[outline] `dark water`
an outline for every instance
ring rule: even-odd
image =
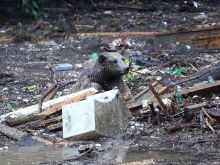
[[[6,149],[3,149],[3,151],[0,151],[0,165],[22,165],[37,164],[43,162],[49,162],[60,161],[71,158],[75,157],[79,154],[77,149],[72,148],[68,147],[60,148],[53,146],[33,146],[29,147],[18,147]],[[211,152],[205,153],[198,153],[182,152],[160,151],[154,151],[150,150],[142,151],[134,151],[120,150],[120,153],[116,153],[118,158],[114,161],[118,163],[123,163],[136,161],[147,160],[152,160],[157,162],[168,163],[166,162],[189,164],[199,164],[203,163],[208,164],[216,164],[216,165],[220,164],[220,151],[216,150]],[[84,164],[79,160],[74,163],[80,164]],[[112,152],[115,152],[114,150],[108,152]],[[106,157],[106,161],[103,162],[108,162]]]

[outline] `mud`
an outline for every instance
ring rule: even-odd
[[[47,147],[37,146],[20,146],[19,143],[1,134],[0,135],[0,156],[1,162],[12,164],[57,164],[111,164],[124,163],[149,159],[152,160],[151,164],[217,164],[220,162],[219,141],[219,125],[215,125],[216,134],[214,134],[208,129],[201,130],[196,119],[191,123],[195,127],[188,127],[180,131],[169,134],[164,131],[164,128],[169,125],[186,122],[181,117],[173,119],[168,119],[158,124],[153,124],[152,121],[147,121],[133,114],[130,124],[127,130],[116,137],[107,137],[99,139],[95,141],[75,141],[67,146],[51,146]],[[78,68],[76,64],[81,64],[89,59],[91,53],[97,53],[101,52],[100,46],[109,42],[119,37],[81,36],[78,37],[73,34],[60,35],[61,37],[50,35],[46,38],[41,30],[31,33],[37,38],[38,42],[34,43],[26,42],[27,43],[0,42],[0,73],[13,73],[12,81],[8,81],[4,78],[5,83],[0,86],[0,115],[10,112],[19,108],[24,107],[38,103],[42,94],[52,82],[49,68],[52,64],[63,63],[73,63],[74,69],[69,71],[59,72],[55,75],[58,82],[66,82],[76,79],[82,68]],[[79,29],[79,31],[93,32],[98,31],[157,31],[191,29],[197,25],[206,24],[213,24],[219,22],[219,8],[216,4],[210,3],[203,3],[198,12],[178,12],[178,6],[181,2],[169,2],[164,1],[156,6],[156,10],[152,11],[141,11],[125,9],[121,10],[113,9],[111,15],[102,14],[105,10],[87,12],[86,10],[78,9],[72,11],[65,15],[66,19],[74,15],[79,15],[80,19],[80,24],[93,25],[91,29]],[[143,57],[149,61],[149,69],[154,68],[161,68],[175,64],[179,66],[189,66],[190,63],[199,68],[211,64],[220,59],[220,55],[219,50],[203,50],[194,48],[187,40],[180,40],[174,36],[170,38],[141,37],[129,36],[133,44],[132,48],[126,51],[125,55],[129,56],[133,52],[140,51]],[[22,22],[24,28],[31,27],[37,22],[21,19],[14,20],[10,19],[3,19],[0,23],[0,36],[8,38],[13,37],[8,28],[16,28],[17,22]],[[147,77],[142,76],[138,79],[127,82],[133,94],[139,93],[150,80],[156,78],[151,75]],[[69,156],[72,157],[79,155],[78,150],[79,145],[100,144],[90,153],[76,160],[65,161]],[[58,142],[62,137],[62,132],[60,131],[54,134],[43,133],[39,135],[44,138],[53,139]],[[68,86],[57,93],[56,97],[73,92],[73,86]],[[204,12],[208,15],[206,20],[194,18]],[[37,85],[36,89],[32,91],[28,90],[28,86]],[[56,22],[54,15],[48,22]],[[1,15],[0,19],[5,15]]]

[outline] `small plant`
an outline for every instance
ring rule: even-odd
[[[42,2],[42,0],[20,0],[19,7],[20,11],[21,9],[22,14],[30,16],[35,18],[35,19],[39,18],[43,18],[47,17],[47,15],[44,11],[43,12],[41,8]]]

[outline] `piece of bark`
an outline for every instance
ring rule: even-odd
[[[89,88],[78,92],[63,96],[43,103],[42,109],[45,110],[41,114],[49,116],[50,115],[58,111],[62,108],[63,105],[75,102],[80,101],[84,99],[88,96],[92,95],[96,93],[96,89],[92,88]],[[5,114],[0,116],[0,122],[2,122],[10,118],[16,118],[24,116],[27,116],[35,114],[39,112],[39,105],[37,104],[25,108],[21,108],[16,111]]]

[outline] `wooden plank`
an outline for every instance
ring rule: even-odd
[[[198,95],[207,94],[213,92],[219,92],[220,90],[220,81],[215,81],[217,82],[205,84],[203,85],[199,85],[194,87],[188,88],[182,88],[181,91],[183,95],[191,96]]]
[[[134,99],[135,101],[143,95],[149,91],[149,87],[147,87],[147,88],[143,90],[134,96]],[[156,81],[151,84],[153,87],[157,86],[159,82],[157,81]]]
[[[42,108],[44,111],[40,114],[44,114],[48,116],[58,111],[62,108],[63,105],[71,103],[85,99],[88,96],[95,94],[98,91],[94,88],[90,88],[78,92],[63,96],[43,103]],[[37,104],[25,108],[21,108],[16,111],[5,114],[0,116],[0,122],[2,122],[10,118],[15,118],[32,115],[38,113],[39,113],[39,105]]]

